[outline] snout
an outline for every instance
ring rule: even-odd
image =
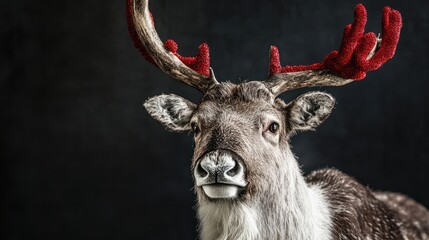
[[[217,150],[208,153],[199,159],[194,170],[194,175],[197,187],[202,187],[205,194],[210,198],[233,198],[237,197],[239,193],[247,184],[245,180],[245,167],[240,157],[232,151],[226,150]]]

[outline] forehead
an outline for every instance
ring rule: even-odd
[[[204,96],[196,114],[208,118],[215,118],[228,113],[233,113],[249,117],[257,117],[263,114],[268,114],[277,115],[278,113],[277,109],[281,100],[275,98],[270,91],[266,88],[264,84],[260,82],[248,82],[240,84],[223,83],[216,86],[209,90]]]
[[[203,97],[202,102],[209,101],[221,103],[238,102],[261,102],[274,103],[275,98],[273,95],[263,83],[257,81],[249,82],[238,84],[227,83],[229,82],[219,84],[215,86],[206,93]]]

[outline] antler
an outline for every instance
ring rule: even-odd
[[[356,5],[354,23],[346,26],[344,31],[343,38],[339,51],[333,51],[325,58],[323,62],[304,66],[304,65],[281,67],[279,53],[277,47],[272,46],[270,53],[270,74],[266,82],[267,88],[268,86],[276,97],[286,91],[300,88],[318,86],[341,86],[349,83],[355,80],[361,80],[366,76],[366,72],[378,69],[382,65],[394,55],[399,38],[402,22],[401,15],[398,11],[394,10],[389,7],[385,7],[383,11],[382,30],[382,38],[378,38],[373,32],[363,34],[367,19],[367,13],[365,8],[362,4]]]
[[[178,45],[172,40],[167,40],[163,45],[155,29],[152,17],[148,7],[148,0],[127,0],[127,9],[128,27],[135,46],[149,62],[153,63],[170,76],[191,86],[196,88],[204,93],[209,89],[218,83],[215,78],[213,71],[210,67],[209,50],[208,46],[204,43],[200,45],[197,57],[183,57],[177,53]]]

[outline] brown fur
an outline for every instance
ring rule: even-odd
[[[317,185],[326,191],[329,200],[331,211],[333,215],[333,239],[381,239],[385,240],[406,239],[429,239],[429,212],[421,205],[406,196],[394,193],[386,193],[374,192],[360,184],[354,179],[335,169],[323,169],[311,173],[306,179],[308,185]]]

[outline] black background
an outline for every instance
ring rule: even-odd
[[[72,1],[1,1],[0,6],[0,90],[1,146],[3,198],[2,226],[6,239],[195,239],[197,235],[190,163],[192,152],[192,137],[187,133],[176,134],[167,132],[146,113],[142,106],[144,99],[162,93],[175,93],[197,102],[201,96],[197,91],[170,78],[143,59],[132,45],[126,26],[125,1],[76,0]],[[304,133],[292,138],[292,144],[305,173],[326,166],[337,168],[353,176],[372,188],[403,192],[429,207],[428,181],[429,158],[429,111],[428,80],[429,1],[375,1],[365,0],[369,14],[368,31],[380,32],[382,7],[389,4],[403,13],[404,25],[396,56],[377,71],[369,73],[365,80],[339,88],[321,88],[335,96],[338,102],[331,117],[316,132]],[[207,42],[211,48],[212,65],[219,80],[263,79],[267,74],[269,45],[279,45],[283,64],[307,64],[322,60],[325,55],[339,46],[344,25],[352,22],[355,2],[336,0],[315,1],[185,0],[178,1],[152,0],[151,7],[161,39],[173,38],[178,42],[182,55],[194,55],[200,42]],[[308,89],[282,95],[288,101]]]

